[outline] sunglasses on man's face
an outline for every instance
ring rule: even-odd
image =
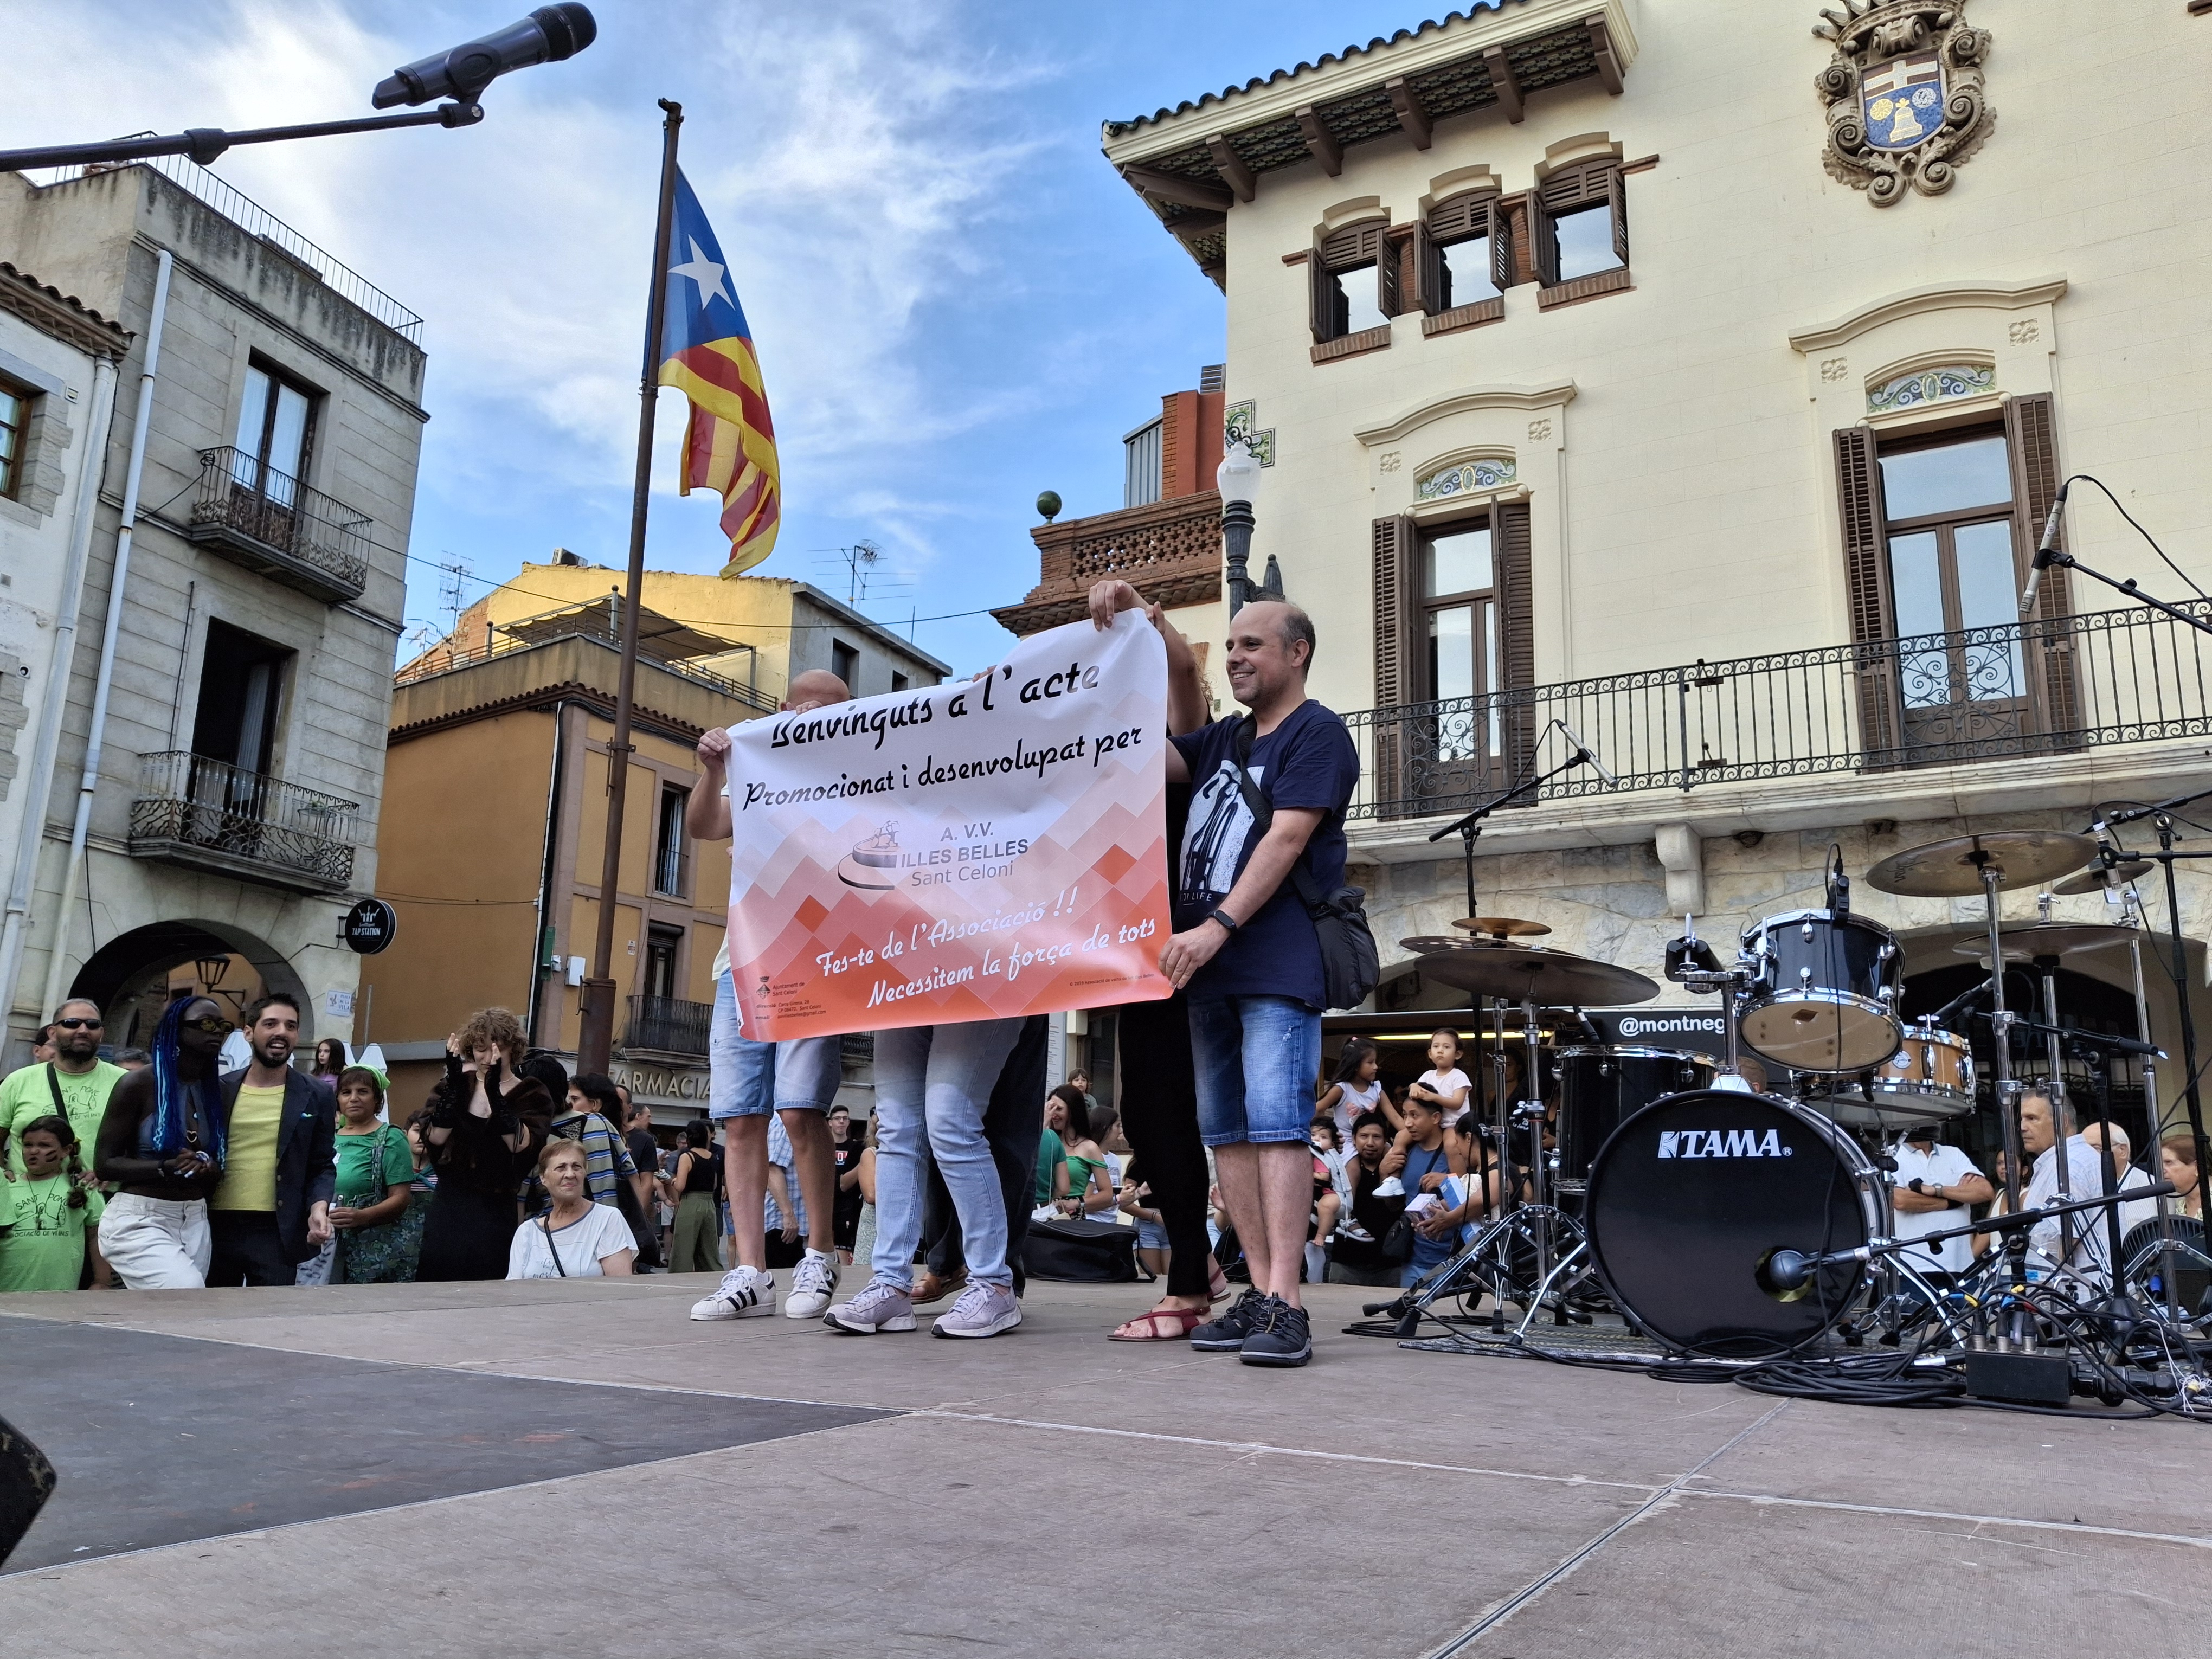
[[[226,1037],[237,1029],[233,1023],[218,1016],[210,1016],[181,1022],[181,1027],[199,1031],[211,1036]]]
[[[74,1030],[85,1028],[103,1029],[103,1020],[98,1018],[66,1018],[55,1020],[52,1024],[58,1028]]]

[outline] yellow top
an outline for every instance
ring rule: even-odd
[[[228,1123],[225,1175],[209,1204],[211,1209],[271,1212],[275,1210],[278,1140],[285,1090],[282,1085],[267,1088],[240,1086]]]

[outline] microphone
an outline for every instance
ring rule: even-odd
[[[1801,1289],[1812,1277],[1814,1258],[1799,1251],[1782,1248],[1771,1253],[1762,1267],[1759,1277],[1766,1288],[1778,1292],[1786,1292]]]
[[[2021,615],[2027,616],[2033,607],[2042,573],[2052,562],[2059,533],[2061,516],[2071,482],[2069,478],[2060,486],[2052,503],[2021,602]]]
[[[379,110],[401,104],[417,105],[447,96],[472,105],[492,80],[507,72],[550,61],[563,61],[593,43],[597,33],[595,19],[586,5],[569,2],[540,8],[502,30],[401,67],[376,87],[371,101]]]
[[[1554,722],[1561,732],[1575,744],[1579,751],[1579,757],[1590,764],[1609,786],[1618,787],[1620,781],[1602,763],[1593,750],[1579,738],[1571,726],[1562,719]]]

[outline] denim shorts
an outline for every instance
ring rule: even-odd
[[[1241,996],[1218,1000],[1192,1000],[1188,1005],[1200,1138],[1209,1148],[1242,1143],[1275,1144],[1307,1141],[1313,1116],[1321,1059],[1321,1016],[1294,997]]]
[[[1139,1249],[1165,1250],[1171,1248],[1169,1234],[1164,1224],[1137,1218],[1135,1223],[1136,1243]]]
[[[772,1110],[809,1109],[827,1113],[842,1082],[841,1039],[836,1036],[800,1039],[775,1043],[757,1041],[744,1036],[731,975],[718,977],[709,1039],[709,1118],[715,1121],[767,1115]]]

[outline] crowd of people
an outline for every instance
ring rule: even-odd
[[[726,946],[715,963],[708,1110],[664,1149],[645,1110],[605,1076],[572,1076],[503,1008],[477,1011],[448,1039],[443,1076],[417,1109],[394,1111],[385,1077],[329,1038],[298,1068],[299,1007],[276,992],[245,1008],[247,1063],[218,1069],[232,1021],[205,995],[173,1000],[148,1051],[102,1060],[100,1011],[78,1000],[58,1008],[32,1063],[0,1084],[0,1128],[9,1141],[0,1194],[0,1288],[52,1290],[624,1276],[645,1270],[721,1275],[690,1317],[720,1322],[781,1314],[860,1336],[914,1330],[925,1307],[939,1337],[988,1339],[1018,1326],[1030,1245],[1056,1261],[1109,1241],[1161,1289],[1152,1305],[1107,1333],[1115,1341],[1177,1340],[1262,1366],[1302,1366],[1313,1352],[1303,1285],[1406,1285],[1449,1258],[1522,1180],[1512,1156],[1489,1139],[1456,1032],[1437,1030],[1418,1079],[1386,1089],[1374,1043],[1352,1039],[1320,1087],[1326,966],[1313,898],[1341,888],[1357,757],[1342,720],[1304,694],[1316,638],[1306,613],[1279,600],[1246,605],[1233,620],[1223,666],[1242,711],[1217,720],[1190,645],[1126,581],[1105,580],[1089,597],[1096,626],[1139,608],[1162,636],[1169,668],[1168,837],[1173,930],[1158,958],[1175,994],[1119,1009],[1119,1106],[1100,1103],[1080,1073],[1048,1091],[1045,1015],[896,1029],[875,1034],[874,1113],[863,1129],[840,1105],[842,1039],[757,1040],[744,1031]],[[1988,1201],[1992,1185],[1953,1150],[1916,1137],[1900,1144],[1899,1228],[1936,1231],[1946,1211]],[[727,732],[700,739],[703,781],[686,810],[694,838],[728,838]],[[2031,1091],[2022,1116],[2032,1203],[2051,1181],[2060,1109]],[[2193,1144],[2182,1135],[2160,1143],[2160,1169],[2202,1216]],[[817,671],[795,678],[782,707],[798,712],[846,699],[843,682]],[[2097,1191],[2104,1140],[2066,1137],[2072,1187]],[[2123,1182],[2142,1181],[2117,1135],[2110,1148]]]

